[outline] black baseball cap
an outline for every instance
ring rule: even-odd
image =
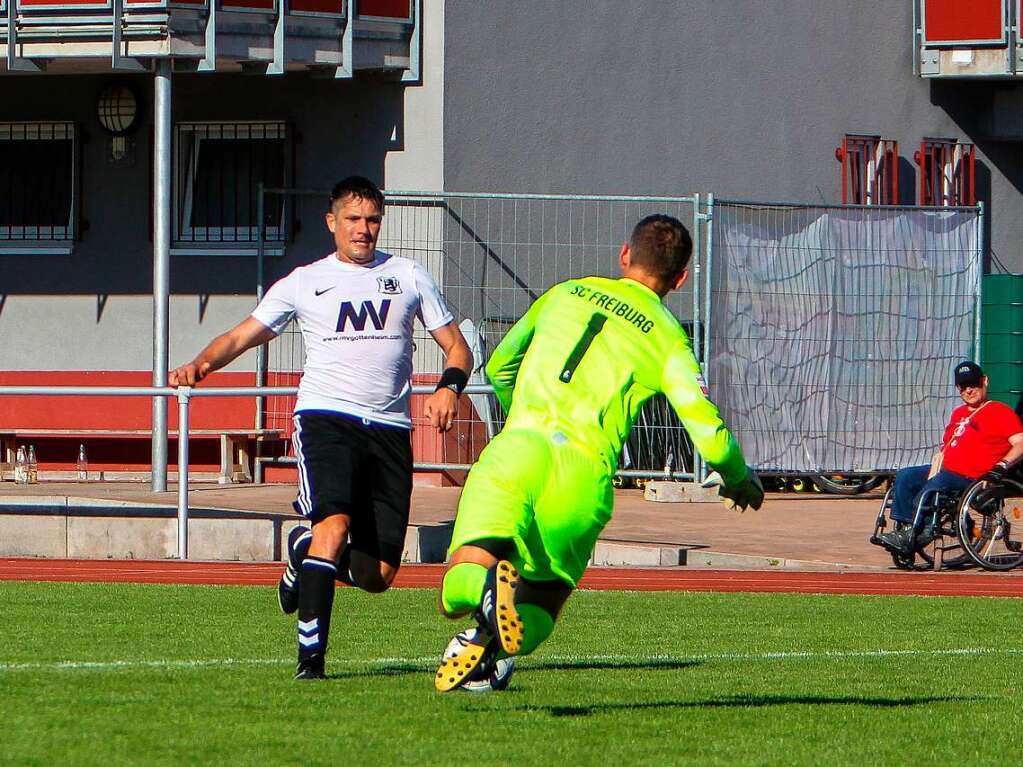
[[[980,366],[971,361],[965,361],[960,363],[955,367],[954,376],[955,386],[979,386],[983,384],[984,374]]]

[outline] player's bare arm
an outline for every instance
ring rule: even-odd
[[[171,371],[169,377],[169,386],[194,386],[213,372],[225,366],[249,349],[267,342],[276,336],[274,332],[253,317],[248,317],[232,329],[215,338],[190,362]]]
[[[1010,448],[1008,452],[1000,459],[999,463],[1009,466],[1012,465],[1023,456],[1023,433],[1017,433],[1009,437]]]
[[[431,335],[446,355],[445,370],[461,371],[466,381],[472,368],[473,360],[472,354],[458,326],[453,322],[431,331]],[[429,419],[431,424],[442,432],[446,432],[452,427],[458,408],[459,387],[458,393],[447,385],[441,385],[427,400],[424,406],[424,415]]]

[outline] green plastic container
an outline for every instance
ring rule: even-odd
[[[982,333],[982,365],[986,372],[988,363],[1016,363],[1023,360],[1023,331],[996,333]]]
[[[1023,275],[1010,274],[984,275],[982,284],[981,331],[981,364],[989,378],[989,396],[1014,407],[1023,392]]]

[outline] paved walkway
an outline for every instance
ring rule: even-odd
[[[880,494],[854,498],[820,495],[769,494],[762,510],[743,514],[728,512],[719,503],[658,503],[645,501],[640,490],[617,491],[615,516],[602,535],[603,541],[700,547],[689,558],[699,557],[702,551],[783,560],[805,562],[806,568],[831,568],[840,563],[857,569],[890,568],[891,558],[879,548],[868,543],[881,498]],[[117,503],[176,505],[176,487],[165,493],[152,493],[147,484],[119,482],[48,482],[26,486],[0,482],[0,504],[18,503],[30,498],[39,500],[47,496],[101,500]],[[288,485],[195,485],[188,494],[191,508],[216,508],[258,512],[289,512],[295,489]],[[454,519],[460,488],[415,487],[413,496],[412,523],[429,524]]]

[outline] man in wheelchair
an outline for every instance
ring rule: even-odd
[[[924,465],[904,468],[897,473],[893,484],[891,518],[896,524],[896,529],[880,535],[880,544],[893,553],[911,555],[918,530],[914,530],[912,523],[917,503],[922,493],[932,490],[961,492],[977,479],[998,482],[1004,478],[1010,466],[1023,456],[1023,423],[1017,413],[1003,403],[987,399],[988,379],[978,364],[966,361],[957,365],[954,372],[954,381],[964,404],[954,409],[943,434],[942,447],[931,466]]]

